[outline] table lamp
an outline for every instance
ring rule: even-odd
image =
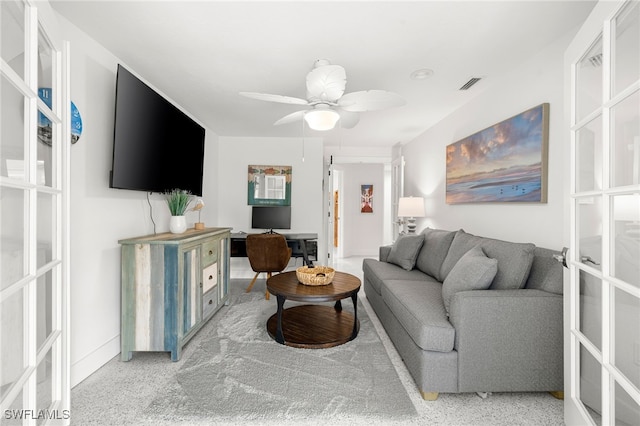
[[[198,199],[196,202],[195,206],[190,210],[199,212],[198,213],[198,222],[195,223],[194,228],[197,230],[203,230],[205,227],[203,222],[201,222],[201,211],[204,206],[204,202],[202,199]]]
[[[402,197],[399,199],[398,212],[398,217],[405,217],[407,221],[408,234],[415,234],[415,218],[425,216],[424,199],[421,197]]]

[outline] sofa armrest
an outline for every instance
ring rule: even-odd
[[[379,251],[379,261],[386,262],[387,262],[388,256],[390,252],[392,247],[391,245],[386,245],[388,246],[380,246]]]
[[[451,301],[450,320],[456,331],[454,347],[458,352],[460,392],[495,391],[552,391],[563,390],[563,296],[531,288],[516,290],[486,290],[461,292],[454,295]]]

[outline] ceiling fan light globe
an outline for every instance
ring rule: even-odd
[[[305,120],[311,129],[321,131],[330,130],[334,128],[340,116],[337,112],[331,109],[323,109],[319,110],[315,110],[307,112],[304,116]]]

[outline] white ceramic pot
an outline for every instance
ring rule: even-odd
[[[169,229],[170,227],[170,232],[176,234],[180,234],[185,232],[187,228],[186,219],[187,218],[183,215],[184,216],[171,216],[170,220]]]

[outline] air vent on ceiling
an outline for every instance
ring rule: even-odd
[[[469,89],[479,81],[482,79],[480,78],[473,77],[468,81],[465,84],[459,88],[459,90],[463,91]]]

